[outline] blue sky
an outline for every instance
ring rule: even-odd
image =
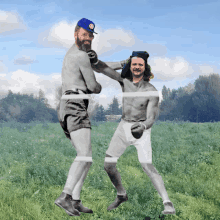
[[[40,88],[44,91],[51,105],[55,107],[55,88],[61,84],[60,77],[64,55],[74,42],[74,29],[77,21],[84,17],[93,21],[96,25],[96,33],[92,47],[98,54],[100,59],[104,61],[117,61],[127,59],[134,50],[146,50],[150,53],[149,63],[155,76],[151,83],[160,91],[164,84],[171,89],[185,86],[189,83],[193,83],[200,75],[208,75],[212,73],[219,73],[220,67],[220,24],[220,1],[195,0],[187,1],[160,1],[146,0],[126,1],[77,1],[67,0],[61,1],[21,0],[1,0],[0,5],[0,84],[0,94],[2,98],[9,89],[16,92],[37,94]],[[95,73],[98,81],[102,84],[103,89],[101,93],[95,96],[95,100],[106,107],[115,95],[121,92],[119,84],[103,75]]]

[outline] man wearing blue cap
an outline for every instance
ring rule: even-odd
[[[133,145],[136,147],[138,154],[138,158],[145,173],[148,175],[159,194],[162,198],[164,206],[163,214],[175,214],[175,208],[169,198],[162,179],[152,163],[152,152],[150,136],[152,127],[158,114],[159,106],[159,95],[155,87],[149,83],[150,79],[155,78],[151,72],[151,69],[147,62],[149,55],[146,51],[134,51],[132,55],[120,74],[109,67],[103,62],[98,60],[97,56],[94,51],[90,54],[92,64],[96,69],[120,83],[123,93],[123,111],[122,118],[113,136],[106,154],[104,168],[111,180],[117,191],[117,196],[115,200],[107,209],[110,210],[117,208],[122,203],[128,200],[126,191],[122,185],[120,173],[118,171],[116,167],[117,160],[123,153],[129,145]]]
[[[80,193],[85,179],[92,162],[91,131],[91,126],[87,111],[88,105],[89,103],[87,99],[78,97],[87,96],[84,94],[90,94],[94,93],[97,94],[101,92],[101,85],[97,82],[87,53],[91,48],[91,43],[94,37],[94,32],[95,24],[91,21],[85,18],[83,18],[77,23],[74,35],[75,39],[75,43],[68,51],[63,61],[62,74],[62,94],[65,96],[72,95],[79,96],[75,99],[70,98],[66,100],[62,99],[61,100],[58,107],[58,117],[62,128],[67,138],[69,138],[77,153],[76,157],[70,168],[65,186],[60,196],[55,200],[55,204],[65,210],[68,215],[73,216],[79,216],[80,212],[89,213],[93,213],[92,210],[83,206],[80,199]],[[121,69],[125,61],[120,62],[110,63],[108,64],[114,69]]]

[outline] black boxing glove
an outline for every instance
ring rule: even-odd
[[[135,123],[135,124],[131,126],[131,132],[134,138],[135,137],[137,139],[141,138],[141,136],[142,136],[144,131],[146,127],[145,128],[144,124],[140,123]]]
[[[93,50],[89,50],[87,53],[89,57],[90,61],[91,64],[95,65],[99,64],[97,63],[99,62],[97,53]]]

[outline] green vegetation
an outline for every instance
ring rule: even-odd
[[[3,122],[9,122],[14,121],[16,122],[27,123],[35,121],[42,121],[40,122],[48,121],[56,123],[58,122],[57,111],[54,109],[50,107],[43,91],[40,88],[39,92],[39,96],[35,96],[32,94],[26,95],[28,94],[13,93],[10,89],[6,98],[0,99],[0,120]]]
[[[38,124],[21,124],[15,122],[10,124],[0,124],[0,219],[9,220],[63,220],[72,218],[60,208],[55,205],[54,201],[61,193],[71,164],[77,155],[69,140],[65,136],[59,124],[50,123]],[[162,176],[170,198],[176,209],[176,216],[165,216],[164,219],[197,220],[220,219],[220,187],[219,183],[220,169],[220,123],[206,123],[202,124],[184,123],[172,123],[158,122],[152,128],[152,133],[151,137],[153,153],[153,163]],[[115,200],[116,192],[103,168],[105,152],[117,126],[117,123],[109,122],[103,124],[93,125],[92,130],[93,163],[84,184],[81,196],[84,205],[92,209],[94,214],[82,214],[76,219],[103,220],[142,220],[148,217],[158,219],[163,209],[162,201],[147,175],[144,173],[138,160],[137,153],[134,146],[130,146],[119,160],[117,166],[121,174],[123,183],[127,191],[129,200],[121,205],[118,209],[108,212],[107,207]]]
[[[159,120],[164,121],[170,120],[172,121],[177,119],[178,120],[194,122],[215,122],[220,121],[220,74],[211,74],[207,76],[200,75],[195,81],[194,84],[189,84],[184,87],[180,87],[177,89],[172,89],[172,91],[164,85],[162,91],[163,99],[160,105],[160,111]]]

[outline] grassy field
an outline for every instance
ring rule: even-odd
[[[162,199],[158,195],[150,180],[143,171],[139,163],[135,146],[130,146],[118,161],[117,167],[121,174],[123,184],[127,191],[129,200],[118,208],[108,213],[107,208],[115,199],[116,191],[103,168],[105,153],[118,123],[109,122],[92,127],[93,164],[90,169],[82,190],[81,197],[83,204],[94,210],[94,215],[82,213],[80,217],[70,217],[60,208],[55,205],[54,200],[61,194],[71,164],[77,154],[65,136],[59,124],[31,124],[27,125],[14,123],[8,124],[0,124],[0,219],[7,220],[63,220],[73,218],[84,220],[131,220],[158,219],[163,209]],[[151,137],[153,153],[153,163],[162,176],[170,198],[176,209],[176,215],[166,216],[162,219],[199,220],[220,219],[220,123],[206,123],[202,124],[157,122],[152,128],[152,133]]]

